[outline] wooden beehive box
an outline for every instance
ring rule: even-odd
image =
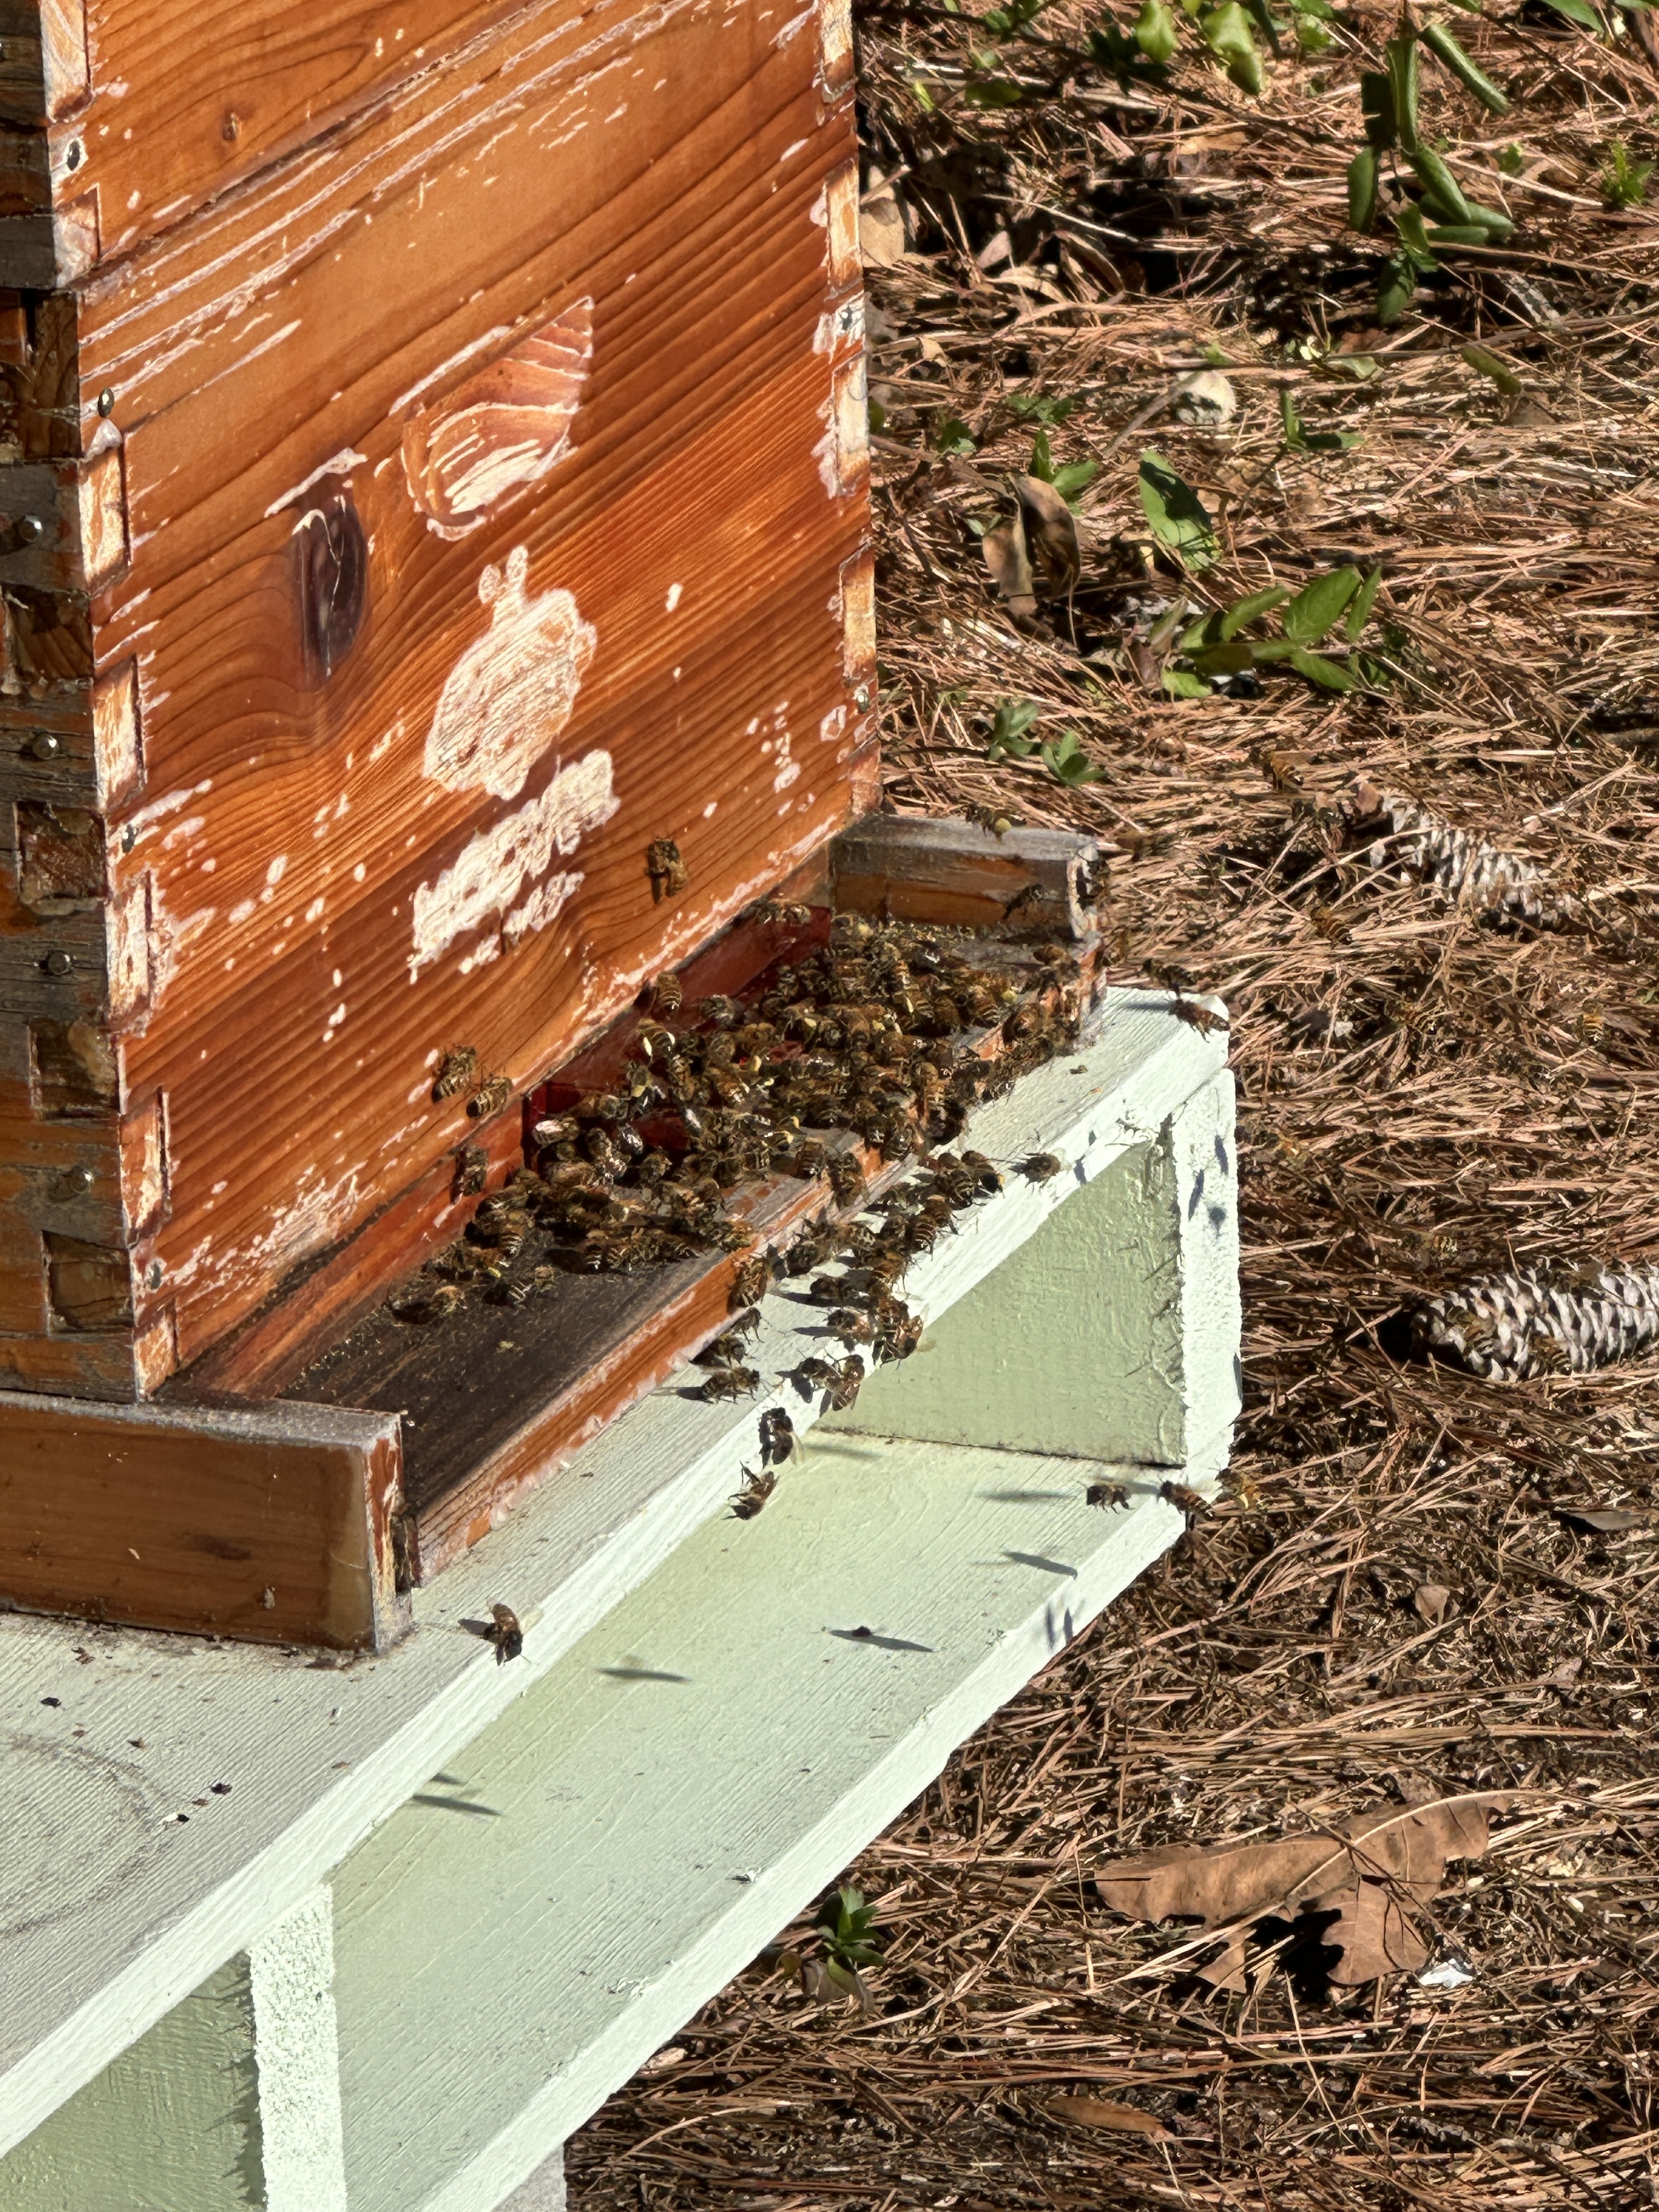
[[[0,586],[6,616],[0,736],[0,1393],[137,1404],[183,1370],[256,1392],[441,1233],[463,1143],[516,1157],[520,1092],[870,804],[872,653],[849,27],[836,0],[797,10],[757,0],[526,0],[227,2],[206,21],[177,0],[11,0],[0,15],[0,86],[9,162],[0,229]],[[442,1054],[464,1041],[504,1084],[497,1115],[432,1094]],[[648,866],[656,840],[678,847],[684,874]]]

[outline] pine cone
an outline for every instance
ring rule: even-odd
[[[1398,861],[1456,900],[1465,901],[1475,913],[1523,921],[1538,928],[1560,928],[1577,920],[1577,903],[1569,896],[1553,891],[1547,877],[1530,861],[1497,848],[1455,827],[1398,793],[1384,792],[1361,778],[1354,794],[1356,823],[1383,830],[1363,856],[1374,869]]]
[[[1425,1304],[1413,1316],[1413,1335],[1418,1349],[1449,1359],[1486,1379],[1507,1381],[1595,1369],[1641,1351],[1659,1338],[1659,1271],[1646,1273],[1590,1266],[1565,1274],[1536,1268],[1473,1279],[1455,1291]]]

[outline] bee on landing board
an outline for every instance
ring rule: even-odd
[[[730,1500],[733,1517],[745,1521],[757,1515],[775,1490],[778,1480],[777,1474],[768,1471],[757,1474],[745,1466],[740,1470],[744,1478],[744,1488]]]
[[[665,896],[679,896],[689,885],[689,872],[677,842],[672,839],[659,838],[651,841],[646,853],[646,871],[651,884],[653,902],[659,902]]]
[[[461,1626],[494,1645],[498,1666],[520,1656],[523,1649],[523,1631],[518,1617],[509,1607],[499,1602],[491,1607],[491,1620],[488,1623],[473,1620],[462,1620]]]
[[[763,1464],[769,1467],[799,1455],[801,1447],[792,1420],[787,1412],[775,1407],[765,1412],[760,1417],[759,1430]]]
[[[757,1370],[744,1365],[732,1365],[712,1370],[696,1394],[709,1402],[725,1400],[734,1401],[741,1395],[756,1395],[761,1386],[761,1377]]]
[[[665,974],[647,983],[640,993],[636,1003],[644,1013],[659,1018],[673,1014],[680,1010],[684,1002],[684,989],[678,975]]]
[[[1041,1152],[1032,1153],[1018,1164],[1018,1172],[1028,1181],[1034,1184],[1044,1183],[1060,1173],[1064,1164],[1058,1157],[1050,1152]]]
[[[474,1046],[465,1045],[448,1048],[445,1051],[434,1080],[431,1095],[434,1102],[441,1102],[457,1095],[467,1086],[476,1074],[479,1065],[479,1056]]]

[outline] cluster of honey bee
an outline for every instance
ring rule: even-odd
[[[492,1302],[519,1305],[568,1272],[618,1273],[683,1261],[710,1249],[746,1255],[756,1234],[727,1205],[732,1190],[763,1176],[790,1175],[823,1186],[827,1215],[799,1233],[780,1263],[791,1274],[810,1274],[839,1257],[869,1296],[844,1295],[842,1276],[828,1299],[850,1332],[836,1375],[818,1386],[849,1404],[863,1373],[856,1344],[885,1358],[915,1347],[912,1319],[891,1294],[908,1261],[945,1231],[951,1211],[994,1185],[996,1170],[977,1155],[933,1156],[921,1188],[890,1193],[878,1203],[879,1223],[834,1224],[828,1214],[857,1212],[866,1195],[865,1168],[842,1131],[889,1163],[929,1152],[959,1136],[975,1103],[1005,1092],[1022,1073],[1075,1044],[1079,1011],[1075,969],[1063,945],[1021,947],[1021,966],[988,969],[933,930],[838,915],[827,943],[770,971],[763,994],[750,1006],[720,994],[688,1005],[679,977],[667,974],[641,993],[638,1026],[614,1090],[586,1093],[544,1114],[529,1131],[535,1159],[480,1201],[463,1236],[429,1262],[420,1286],[393,1296],[392,1311],[406,1321],[441,1319],[471,1289]],[[477,1083],[478,1055],[466,1048],[447,1055],[434,1091],[452,1097]],[[708,1395],[743,1395],[753,1370],[734,1355],[716,1362],[705,1386]],[[761,1254],[739,1270],[738,1311],[753,1306],[774,1260]],[[793,923],[810,920],[809,910],[763,902],[751,918]],[[456,1195],[476,1188],[481,1162],[470,1152],[457,1163]]]

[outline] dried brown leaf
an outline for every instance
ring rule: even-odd
[[[1022,518],[1018,515],[988,528],[980,543],[985,566],[1002,598],[1016,617],[1029,618],[1036,614],[1036,601],[1031,564]]]
[[[1414,1609],[1428,1626],[1438,1626],[1445,1619],[1452,1600],[1452,1591],[1440,1584],[1426,1583],[1415,1589],[1413,1601]]]
[[[1032,567],[1047,590],[1057,595],[1074,588],[1081,572],[1081,555],[1075,519],[1065,498],[1053,485],[1030,475],[1017,474],[1012,478],[1025,529]]]
[[[1129,2106],[1085,2096],[1060,2095],[1049,2100],[1048,2112],[1066,2124],[1105,2129],[1115,2132],[1143,2136],[1157,2142],[1173,2140],[1161,2121],[1155,2116]]]

